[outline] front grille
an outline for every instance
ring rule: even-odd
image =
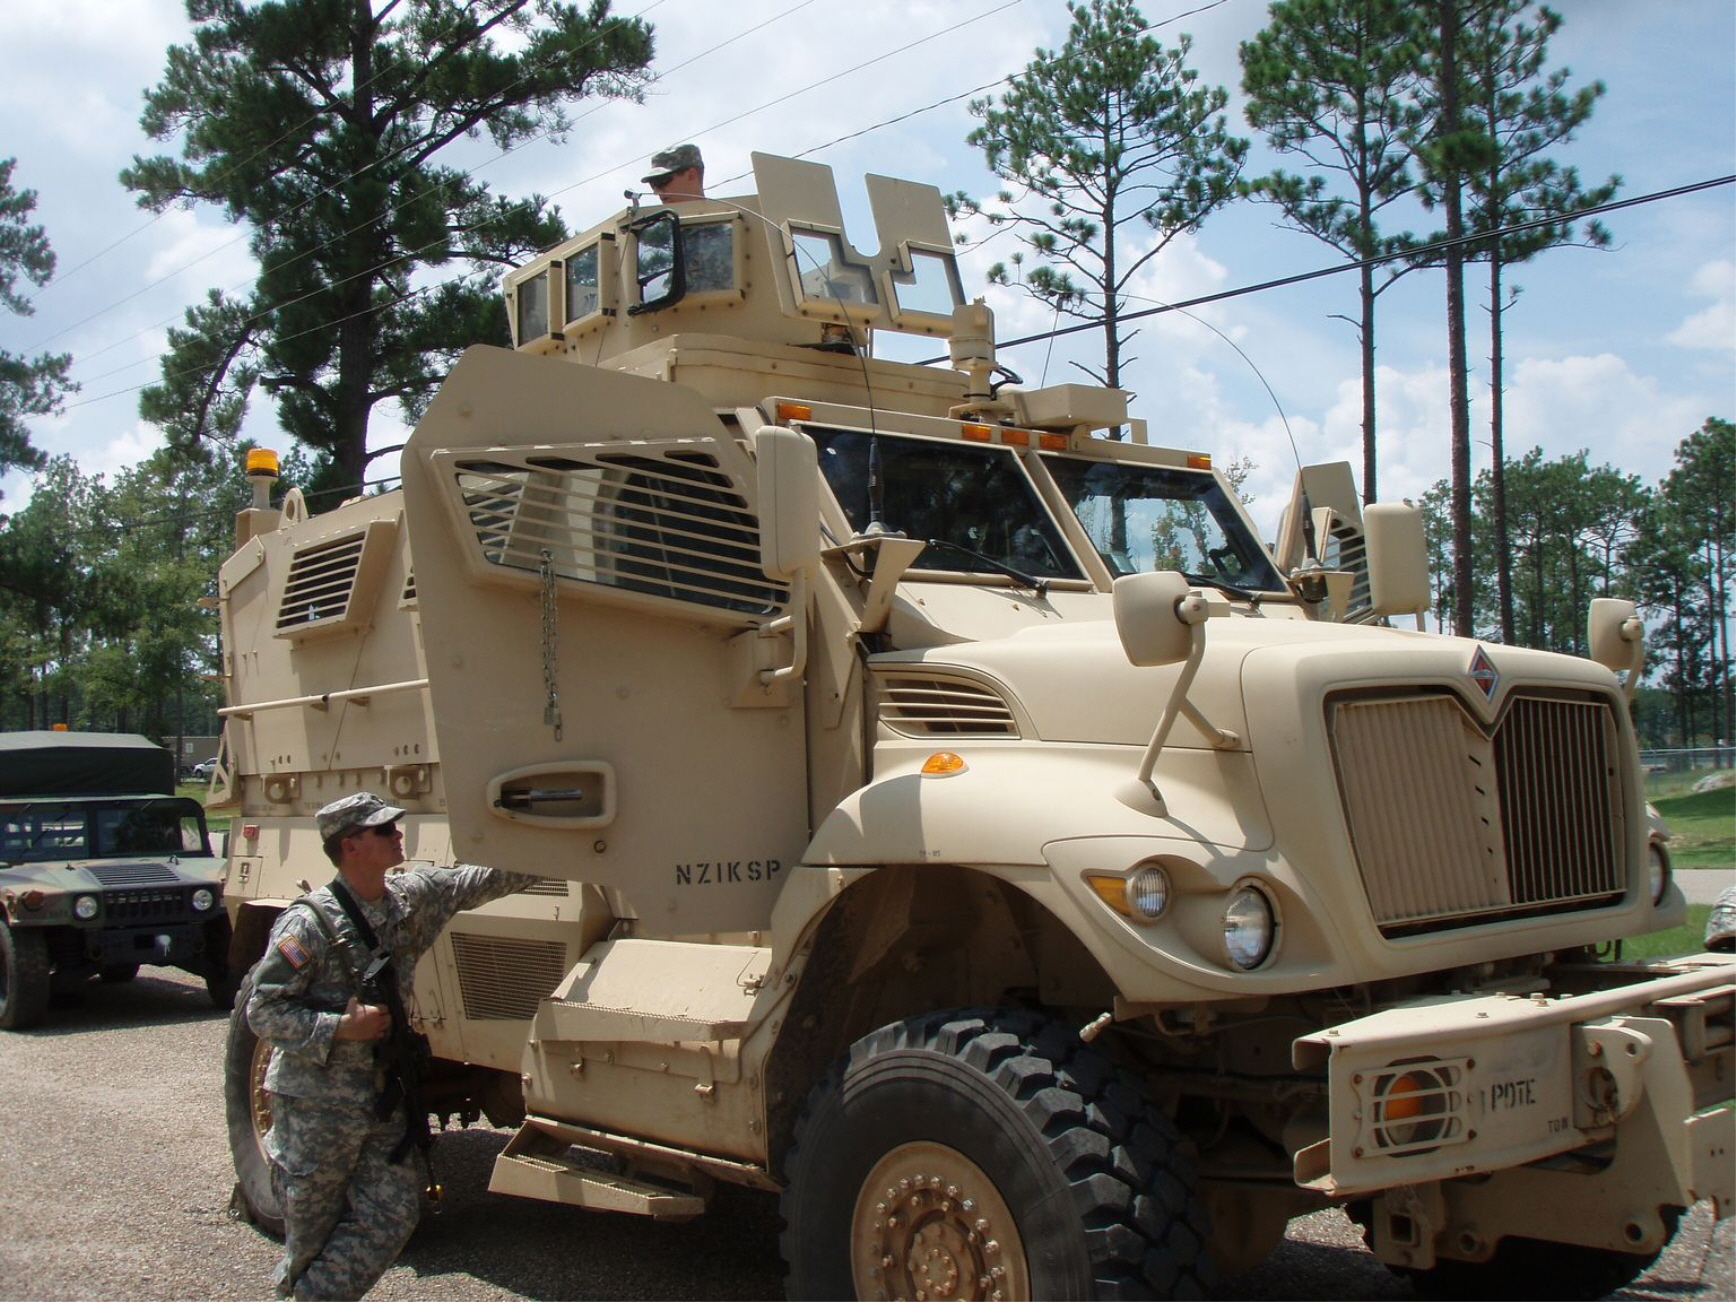
[[[1491,732],[1478,723],[1455,696],[1438,695],[1392,699],[1345,699],[1329,703],[1329,722],[1343,803],[1358,864],[1374,918],[1387,936],[1433,931],[1505,917],[1561,912],[1617,902],[1625,891],[1624,834],[1617,769],[1615,724],[1605,701],[1583,698],[1525,695],[1514,700]]]
[[[528,1019],[534,1016],[539,1002],[554,991],[566,974],[566,948],[563,943],[507,939],[454,932],[450,934],[465,1017],[479,1020]]]
[[[172,890],[147,890],[105,891],[102,896],[103,918],[107,925],[136,925],[190,921],[192,911],[185,888]]]

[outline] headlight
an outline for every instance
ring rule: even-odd
[[[74,914],[78,919],[88,921],[96,918],[99,912],[99,903],[95,896],[83,895],[76,898],[74,905]]]
[[[1271,954],[1275,932],[1275,922],[1271,906],[1264,895],[1253,886],[1242,886],[1233,894],[1223,913],[1223,930],[1226,953],[1232,964],[1243,970],[1251,970],[1261,965]]]
[[[215,902],[215,894],[208,888],[198,888],[191,894],[191,902],[193,910],[197,912],[204,912],[210,910]]]
[[[1146,921],[1154,921],[1162,915],[1167,907],[1170,885],[1167,875],[1163,869],[1155,865],[1148,864],[1139,868],[1127,882],[1127,901],[1132,912],[1136,918]]]
[[[1671,875],[1668,855],[1662,843],[1657,841],[1648,841],[1649,882],[1652,904],[1657,905],[1661,902],[1671,880]]]

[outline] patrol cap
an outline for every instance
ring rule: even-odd
[[[341,835],[349,835],[364,829],[391,823],[404,816],[405,810],[387,804],[377,795],[366,791],[353,794],[330,803],[319,810],[316,815],[317,830],[323,843]]]
[[[690,168],[703,168],[703,161],[700,149],[693,143],[676,146],[653,155],[651,162],[652,171],[642,178],[642,182],[647,184],[661,180],[677,172]]]

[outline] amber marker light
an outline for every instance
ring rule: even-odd
[[[993,431],[991,427],[986,425],[966,423],[961,425],[961,433],[963,438],[968,441],[979,442],[988,442],[992,440]]]
[[[268,475],[274,477],[279,476],[280,464],[278,455],[273,449],[257,447],[248,450],[245,457],[244,470],[245,475]]]
[[[779,423],[785,425],[798,421],[812,420],[812,407],[808,404],[789,402],[779,402],[776,407],[776,412]]]
[[[1039,435],[1039,448],[1044,451],[1066,451],[1070,445],[1070,438],[1067,434],[1044,433]]]
[[[932,753],[924,762],[921,769],[922,776],[939,777],[950,776],[967,771],[968,765],[960,756],[953,752],[943,751]]]
[[[1130,916],[1130,909],[1127,902],[1125,878],[1118,876],[1087,874],[1086,879],[1088,885],[1097,896],[1114,911],[1124,916]]]
[[[1188,468],[1200,470],[1210,470],[1212,466],[1212,459],[1210,454],[1202,454],[1196,453],[1187,455],[1186,464]]]
[[[1029,446],[1030,436],[1029,432],[1021,429],[1002,429],[1000,439],[1002,445],[1022,447]]]

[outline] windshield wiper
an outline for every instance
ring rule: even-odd
[[[1014,580],[1023,586],[1032,590],[1038,598],[1045,597],[1050,580],[1032,576],[998,559],[971,548],[943,539],[927,539],[926,547],[945,549],[974,558],[999,573]]]
[[[1258,607],[1264,594],[1234,585],[1207,575],[1189,572],[1182,572],[1182,577],[1191,583],[1197,583],[1225,593],[1233,597],[1248,601],[1253,607]]]

